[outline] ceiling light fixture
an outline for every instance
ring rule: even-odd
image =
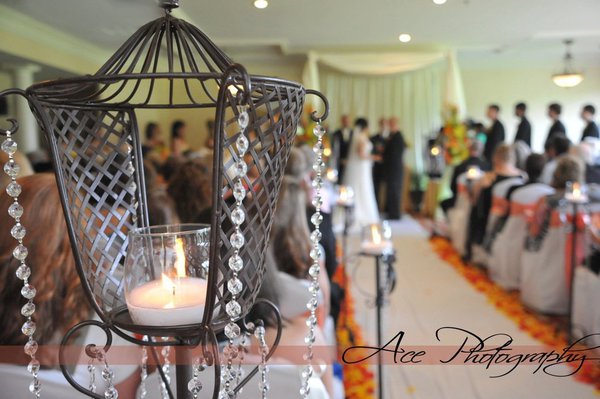
[[[433,3],[437,5],[442,5],[446,3],[448,1],[446,0],[433,0]]]
[[[411,35],[407,33],[404,33],[399,35],[399,41],[403,43],[407,43],[411,41],[412,39]]]
[[[254,4],[255,7],[259,9],[263,9],[267,8],[269,4],[267,0],[255,0],[253,4]]]
[[[582,73],[575,71],[572,67],[572,55],[570,50],[573,40],[565,40],[564,43],[566,47],[566,51],[564,59],[564,68],[562,72],[552,76],[553,83],[559,87],[568,88],[574,87],[578,85],[582,82],[584,78]]]

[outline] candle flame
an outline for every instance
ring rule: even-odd
[[[377,225],[373,225],[371,228],[372,236],[373,243],[378,244],[379,244],[383,241],[382,240],[381,234]]]
[[[186,277],[186,265],[185,254],[183,246],[183,240],[180,238],[176,239],[175,252],[176,253],[175,268],[177,277]]]
[[[164,308],[174,308],[175,304],[174,305],[174,300],[176,289],[176,287],[173,281],[164,273],[162,273],[162,283],[165,290],[173,294],[172,295],[170,302],[165,305],[164,304]]]

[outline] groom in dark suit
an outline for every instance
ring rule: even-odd
[[[398,122],[396,118],[390,118],[389,123],[390,134],[386,142],[385,149],[383,155],[383,167],[385,175],[386,189],[386,197],[385,212],[389,220],[399,220],[402,216],[402,188],[404,176],[404,169],[403,158],[404,152],[407,146],[401,132],[398,127]]]
[[[531,149],[531,125],[526,116],[526,111],[527,107],[525,103],[521,102],[516,105],[515,110],[515,114],[520,120],[515,138],[515,142],[518,141],[524,141]]]
[[[372,166],[373,183],[375,194],[375,198],[379,209],[382,209],[382,200],[380,197],[381,190],[385,180],[385,167],[383,161],[383,156],[389,135],[388,121],[384,118],[380,118],[379,125],[380,131],[375,135],[370,138],[373,145],[372,156],[373,154],[373,168]]]
[[[341,120],[341,127],[333,133],[332,139],[333,151],[333,155],[338,173],[338,180],[343,183],[344,174],[353,134],[353,130],[350,124],[350,120],[348,115],[342,115]]]

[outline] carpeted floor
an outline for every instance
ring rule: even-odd
[[[397,252],[397,284],[384,311],[384,343],[402,331],[406,332],[400,347],[425,346],[426,355],[422,357],[428,365],[410,365],[390,364],[384,366],[385,398],[398,399],[404,398],[419,399],[508,399],[533,398],[558,399],[571,398],[576,399],[599,398],[600,394],[593,385],[581,383],[572,377],[555,377],[547,375],[541,370],[534,374],[537,366],[521,365],[505,377],[489,378],[509,371],[512,367],[505,365],[493,365],[487,369],[485,364],[469,365],[459,364],[443,365],[438,361],[447,359],[459,348],[467,333],[448,329],[440,332],[441,343],[436,340],[436,330],[443,327],[454,327],[469,331],[482,338],[495,334],[509,334],[512,338],[512,354],[528,351],[533,346],[540,350],[551,351],[519,329],[514,322],[496,309],[486,296],[479,292],[432,250],[427,234],[417,222],[407,217],[403,221],[393,224],[394,236],[394,246]],[[356,303],[356,318],[363,327],[366,340],[375,347],[376,341],[375,310],[373,306],[375,279],[373,259],[357,257],[352,254],[360,247],[356,236],[350,238],[348,270]],[[561,365],[547,370],[555,374],[568,374],[573,368]],[[507,340],[504,335],[486,342],[488,348]]]

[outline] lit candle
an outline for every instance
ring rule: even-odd
[[[470,167],[467,172],[467,179],[470,180],[475,180],[479,178],[481,174],[481,172],[479,168],[475,167]]]
[[[567,189],[565,194],[565,198],[570,202],[579,203],[584,203],[588,202],[588,197],[583,187],[577,182],[573,182]]]
[[[353,204],[354,202],[354,193],[351,187],[344,186],[340,186],[339,189],[338,195],[337,204],[341,206],[349,206]]]
[[[200,323],[203,316],[207,286],[206,280],[192,277],[187,277],[185,256],[182,239],[177,239],[175,247],[175,275],[170,277],[163,272],[160,280],[155,280],[134,288],[127,296],[127,304],[132,320],[139,325],[154,326],[174,326]]]
[[[332,168],[328,168],[326,173],[326,177],[330,182],[335,183],[337,182],[338,178],[338,171]]]
[[[383,238],[380,225],[378,224],[374,224],[369,227],[370,231],[367,238],[363,241],[361,246],[362,252],[367,254],[374,255],[381,255],[388,252],[392,249],[392,242],[388,240]]]

